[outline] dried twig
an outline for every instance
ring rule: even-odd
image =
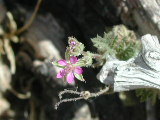
[[[60,101],[59,102],[55,104],[55,108],[56,110],[61,103],[75,101],[83,99],[87,100],[88,99],[93,97],[97,97],[105,93],[109,90],[109,87],[107,87],[103,89],[98,92],[94,93],[90,93],[89,91],[83,91],[81,92],[70,90],[65,89],[65,90],[59,93],[59,97]],[[64,95],[65,94],[74,94],[79,96],[80,97],[70,98],[66,98],[62,100],[60,99],[62,99],[62,95]]]
[[[39,9],[42,2],[42,0],[38,0],[33,13],[28,22],[29,23],[27,23],[23,26],[17,30],[11,33],[7,34],[5,34],[5,37],[10,38],[14,36],[15,35],[17,35],[23,32],[30,27],[33,22],[33,20],[34,20]]]
[[[32,23],[35,18],[38,11],[42,2],[42,0],[38,0],[33,13],[29,20],[27,24],[26,24],[15,32],[15,34],[19,34],[23,32],[30,27]]]
[[[7,89],[14,94],[14,95],[20,99],[29,99],[31,95],[31,94],[32,93],[28,92],[25,94],[18,93],[17,91],[12,88],[9,88],[11,89]]]

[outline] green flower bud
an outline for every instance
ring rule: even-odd
[[[82,43],[78,42],[76,38],[70,37],[69,38],[68,42],[69,46],[68,48],[67,46],[66,52],[71,56],[77,56],[81,55],[84,49],[84,45]]]

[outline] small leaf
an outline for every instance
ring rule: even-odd
[[[56,66],[58,67],[63,68],[65,67],[63,66],[62,66],[56,61],[52,62],[52,64]]]
[[[74,73],[75,77],[79,80],[81,81],[85,81],[82,74],[78,74]]]

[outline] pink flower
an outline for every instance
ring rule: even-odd
[[[74,75],[77,79],[84,81],[82,74],[83,72],[82,68],[78,66],[76,66],[76,64],[78,61],[77,57],[73,56],[72,57],[71,55],[70,60],[69,62],[65,60],[62,60],[64,59],[58,61],[58,64],[64,68],[62,69],[61,69],[59,73],[58,73],[56,77],[59,78],[61,78],[66,77],[67,81],[69,84],[73,83],[74,79]]]

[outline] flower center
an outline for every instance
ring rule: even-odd
[[[67,73],[72,72],[75,68],[72,64],[68,64],[65,68],[65,70]]]

